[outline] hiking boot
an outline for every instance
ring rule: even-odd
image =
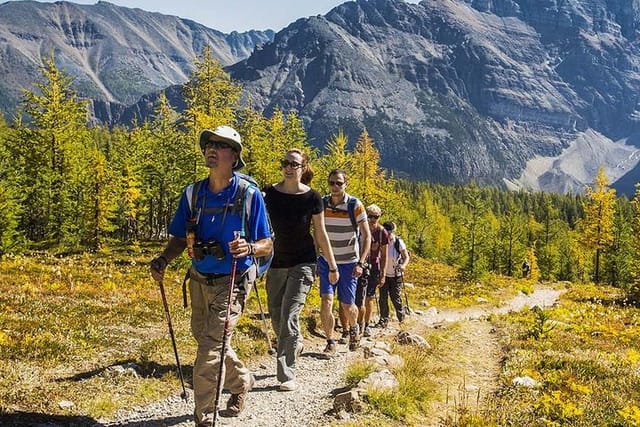
[[[377,328],[381,328],[383,329],[387,327],[388,321],[389,320],[384,319],[380,319],[378,323],[373,327]]]
[[[227,412],[229,416],[237,416],[244,410],[247,396],[249,392],[255,384],[255,378],[251,375],[248,389],[236,394],[232,394],[227,403]]]
[[[345,329],[344,329],[341,336],[338,341],[339,344],[346,344],[349,337],[349,332]]]
[[[363,337],[370,337],[371,335],[371,330],[369,326],[365,326],[363,334]]]
[[[360,335],[358,330],[359,329],[355,328],[350,332],[349,339],[349,350],[351,351],[355,351],[359,346],[360,339]]]
[[[298,385],[296,381],[294,380],[290,380],[280,384],[279,389],[281,391],[293,391],[297,389]]]
[[[337,350],[336,343],[333,341],[328,341],[326,346],[322,354],[324,359],[329,359],[336,355]]]

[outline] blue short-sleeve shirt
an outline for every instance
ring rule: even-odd
[[[230,274],[233,259],[229,251],[228,243],[234,239],[234,231],[241,231],[241,212],[234,212],[233,206],[235,201],[236,193],[241,190],[239,184],[240,179],[235,173],[231,184],[218,193],[212,192],[206,184],[200,186],[196,200],[196,213],[200,208],[196,241],[218,241],[225,253],[225,257],[222,261],[211,255],[207,255],[201,260],[192,259],[192,264],[200,273]],[[245,230],[245,239],[250,242],[272,237],[264,200],[259,190],[254,185],[246,189],[246,204],[248,208]],[[175,237],[186,238],[187,221],[191,218],[190,199],[185,188],[181,197],[180,201],[169,228],[169,233]],[[253,257],[243,257],[238,259],[237,270],[245,270],[253,264]],[[206,209],[219,208],[216,213],[207,213]]]

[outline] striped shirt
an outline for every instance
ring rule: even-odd
[[[354,229],[349,216],[347,204],[349,197],[345,192],[343,201],[335,206],[330,205],[325,208],[324,215],[325,226],[335,258],[337,264],[345,264],[354,263],[359,260],[359,245],[356,231]],[[354,215],[358,225],[367,219],[365,208],[361,202],[357,200],[354,211]]]

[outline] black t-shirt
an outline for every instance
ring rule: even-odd
[[[324,207],[320,194],[313,189],[301,194],[289,194],[280,192],[270,185],[264,189],[266,206],[268,211],[275,236],[274,243],[274,256],[271,266],[275,268],[289,268],[302,263],[311,263],[316,262],[316,253],[313,238],[310,232],[310,228],[313,215],[323,212]]]

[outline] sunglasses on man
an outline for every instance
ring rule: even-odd
[[[328,183],[331,186],[337,186],[341,187],[345,184],[344,183],[343,181],[337,181],[329,180]]]
[[[221,141],[216,141],[208,140],[204,145],[203,149],[212,148],[218,150],[216,149],[220,149],[233,148],[228,143]]]

